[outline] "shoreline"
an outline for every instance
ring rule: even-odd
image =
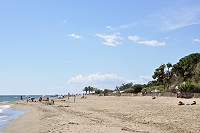
[[[17,110],[26,110],[26,113],[25,113],[16,119],[10,122],[0,131],[8,133],[23,133],[27,132],[32,133],[58,133],[79,132],[83,133],[90,132],[110,133],[115,132],[140,132],[147,133],[145,132],[155,133],[160,132],[164,133],[175,132],[193,132],[195,133],[200,132],[200,120],[198,119],[200,116],[199,109],[200,111],[200,99],[183,99],[171,97],[158,97],[155,99],[149,96],[123,97],[106,96],[89,96],[85,99],[81,99],[81,97],[76,97],[75,103],[73,97],[70,98],[70,100],[64,99],[60,99],[54,98],[55,102],[55,105],[46,105],[39,102],[27,103],[23,101],[12,102]],[[198,105],[188,105],[178,106],[177,103],[180,100],[186,103],[190,103],[191,101],[196,100]]]
[[[23,110],[16,110],[12,103],[8,102],[2,102],[4,103],[0,103],[0,130],[1,130],[10,122],[16,119],[25,113],[25,111]]]

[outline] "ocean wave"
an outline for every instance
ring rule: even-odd
[[[11,105],[1,105],[0,108],[0,113],[1,113],[5,110],[11,107]]]

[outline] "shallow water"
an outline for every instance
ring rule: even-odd
[[[11,102],[21,100],[21,96],[22,96],[23,100],[25,100],[29,98],[30,97],[32,97],[36,99],[36,100],[40,98],[41,96],[42,98],[42,95],[0,95],[0,129],[2,129],[5,125],[6,124],[13,120],[17,118],[24,113],[26,112],[21,110],[16,110],[13,108],[11,103],[8,102]]]
[[[11,121],[15,119],[24,113],[25,111],[20,110],[16,110],[11,106],[13,105],[1,105],[0,108],[0,129],[2,129],[5,125],[6,124]]]

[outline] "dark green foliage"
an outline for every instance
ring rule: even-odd
[[[86,95],[88,91],[88,87],[86,87],[82,90],[86,92]]]
[[[194,70],[194,74],[192,78],[192,81],[196,84],[200,83],[200,61],[198,64],[197,62],[196,68]]]
[[[99,89],[98,89],[94,92],[97,94],[99,94],[103,91]]]
[[[184,82],[179,86],[180,92],[193,92],[195,87],[192,83],[190,79],[189,79],[185,82]]]
[[[116,86],[116,87],[115,91],[124,91],[124,90],[129,88],[134,84],[131,82],[126,84],[124,83],[123,82],[122,86]]]
[[[200,53],[194,53],[180,59],[179,62],[173,65],[171,63],[163,64],[155,70],[154,75],[153,73],[152,78],[156,81],[152,81],[150,85],[150,86],[163,85],[164,85],[164,90],[168,90],[171,85],[175,85],[174,86],[182,84],[183,81],[186,81],[191,79],[191,81],[195,83],[194,85],[199,83],[200,79],[200,65],[197,64],[200,63]],[[193,91],[189,89],[192,89],[198,91],[197,87],[192,88],[188,89],[185,85],[185,87],[181,87],[183,88],[182,91],[188,91],[186,92]],[[187,85],[189,84],[187,81]],[[195,88],[197,89],[194,89]]]
[[[165,64],[162,64],[159,68],[155,69],[154,76],[153,74],[152,78],[157,80],[158,83],[163,83],[165,71],[164,72],[165,66]]]
[[[86,92],[86,95],[88,91],[90,95],[90,92],[94,90],[96,88],[89,86],[87,87],[86,87],[82,90]]]
[[[136,84],[134,85],[129,88],[124,90],[125,93],[137,93],[141,92],[143,85],[139,84]]]
[[[164,89],[163,85],[159,85],[157,86],[150,86],[142,88],[141,92],[144,93],[149,93],[154,90],[156,89],[162,92],[163,92],[163,87]]]
[[[199,83],[195,83],[194,86],[194,88],[193,92],[196,93],[200,93],[200,81]]]
[[[154,75],[152,75],[152,78],[155,79],[156,83],[155,85],[164,85],[164,89],[169,87],[170,85],[170,80],[172,77],[172,71],[171,73],[170,69],[172,66],[172,64],[170,63],[165,64],[167,65],[163,64],[159,67],[160,68],[155,69]],[[167,67],[167,71],[166,69]]]
[[[130,88],[134,89],[133,90],[133,93],[137,93],[141,92],[142,89],[142,85],[140,84],[136,84]]]
[[[179,76],[183,77],[184,81],[188,80],[186,79],[191,79],[195,73],[194,72],[195,67],[196,68],[198,62],[199,64],[200,60],[200,53],[195,53],[191,54],[180,59],[179,62],[174,65],[173,66],[173,70],[177,76]]]

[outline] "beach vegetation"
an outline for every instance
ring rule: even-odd
[[[163,85],[163,90],[164,91],[166,91],[175,90],[175,86],[179,86],[181,92],[200,92],[200,53],[194,53],[180,59],[177,63],[173,65],[170,63],[165,64],[161,64],[158,68],[156,68],[153,75],[152,74],[153,81],[151,81],[147,84],[147,88],[143,88],[142,92],[143,91],[150,91],[152,87],[155,88],[155,86]],[[174,88],[174,89],[172,88],[173,86]],[[161,90],[162,90],[162,89],[158,89]]]
[[[129,88],[124,90],[124,93],[137,93],[141,92],[142,88],[142,85],[140,84],[136,84],[134,85]]]
[[[153,73],[152,77],[157,83],[157,85],[163,85],[164,89],[164,90],[169,87],[171,82],[170,81],[171,77],[172,79],[172,72],[170,71],[172,67],[172,64],[170,63],[166,63],[168,64],[161,64],[161,66],[159,66],[159,67],[155,69],[154,74]]]
[[[179,62],[174,65],[173,66],[173,71],[175,72],[176,76],[179,76],[183,78],[185,82],[188,79],[194,78],[193,77],[195,74],[195,69],[197,66],[197,65],[200,61],[200,53],[194,53],[192,54],[191,54],[180,59]]]
[[[87,93],[88,91],[90,95],[90,92],[94,91],[96,89],[94,87],[88,86],[86,87],[84,87],[83,91],[85,91],[87,95]]]
[[[159,85],[157,86],[150,86],[142,88],[141,92],[144,94],[146,93],[150,93],[154,90],[159,90],[157,91],[163,92],[164,91],[163,87],[164,89],[163,85]]]
[[[194,88],[195,88],[190,79],[186,80],[188,81],[182,83],[179,87],[180,92],[186,92],[184,93],[189,92],[193,92]]]
[[[98,89],[96,89],[95,92],[95,94],[101,94],[102,92],[102,90]]]
[[[146,93],[150,93],[156,90],[163,93],[167,92],[176,93],[179,91],[184,93],[188,92],[195,93],[200,93],[200,53],[194,53],[180,59],[176,64],[173,64],[169,62],[165,64],[163,63],[157,68],[155,70],[152,76],[153,80],[148,82],[147,84],[133,84],[132,82],[126,83],[122,83],[122,85],[120,86],[116,86],[116,88],[114,91],[116,94],[123,93],[141,93],[141,91],[144,95]],[[114,90],[103,89],[105,90],[100,90],[90,86],[88,86],[83,89],[86,93],[88,92],[95,91],[96,94],[102,94],[107,95],[113,93],[113,91]],[[177,87],[179,88],[177,90],[176,86]]]
[[[86,87],[82,90],[86,92],[86,95],[88,91],[88,87]]]
[[[133,83],[132,82],[128,83],[124,84],[126,83],[122,83],[122,85],[120,86],[116,86],[115,92],[116,91],[123,91],[127,89],[128,89],[133,86]]]
[[[194,74],[192,78],[192,81],[197,84],[200,83],[200,62],[198,63],[197,64],[194,70]]]

